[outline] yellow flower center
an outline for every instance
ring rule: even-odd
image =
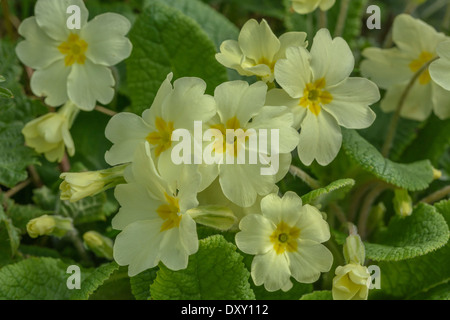
[[[170,196],[165,193],[165,197],[167,204],[164,204],[158,207],[156,211],[160,218],[164,220],[162,225],[160,231],[161,232],[177,227],[179,227],[182,217],[183,216],[178,214],[180,211],[178,198]]]
[[[145,138],[149,143],[156,146],[155,152],[156,158],[164,151],[170,148],[172,143],[171,139],[172,133],[174,130],[174,126],[172,121],[166,122],[163,118],[157,117],[155,121],[155,126],[157,131],[152,132]]]
[[[416,73],[417,72],[426,64],[435,57],[434,56],[431,52],[429,52],[425,51],[420,54],[419,58],[411,62],[409,66],[412,72]],[[419,78],[419,83],[423,85],[424,85],[428,84],[431,80],[431,76],[430,75],[428,67],[427,69],[423,71]]]
[[[220,144],[220,141],[216,140],[214,146],[214,151],[218,153],[222,153],[226,150],[231,154],[232,151],[236,158],[237,157],[241,147],[241,144],[238,144],[238,142],[247,139],[248,137],[245,130],[241,128],[240,122],[236,116],[227,121],[225,125],[221,123],[221,124],[212,125],[211,128],[214,129],[218,129],[222,133],[223,143],[224,144]],[[242,129],[235,132],[235,135],[228,142],[226,136],[226,130],[229,129],[235,130]]]
[[[324,89],[326,85],[326,79],[322,78],[312,83],[308,83],[305,88],[303,96],[300,100],[299,105],[310,110],[314,115],[318,116],[321,111],[321,105],[328,104],[332,102],[333,98],[329,92]]]
[[[82,39],[80,39],[79,35],[71,33],[66,42],[64,42],[58,46],[58,50],[65,56],[65,66],[72,66],[75,62],[79,64],[84,64],[86,59],[85,53],[88,47],[88,43]]]
[[[296,252],[298,244],[297,240],[300,234],[300,229],[293,227],[289,226],[289,225],[282,221],[278,225],[270,237],[270,240],[276,253],[281,254],[286,251],[291,252]]]
[[[259,59],[256,64],[258,65],[261,64],[267,65],[270,69],[272,74],[273,72],[274,74],[274,69],[276,61],[272,61],[264,57],[260,59]]]

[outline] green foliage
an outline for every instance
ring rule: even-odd
[[[221,235],[217,235],[201,240],[200,240],[198,252],[190,257],[188,266],[185,270],[173,271],[161,264],[154,282],[150,287],[151,298],[156,300],[179,299],[184,300],[186,299],[197,300],[201,299],[214,300],[219,300],[254,299],[255,297],[248,281],[250,275],[242,261],[243,257],[236,251],[236,247],[232,244],[228,242]]]
[[[75,290],[69,299],[76,300],[86,300],[117,270],[120,269],[116,262],[112,262],[103,265],[95,269],[81,284],[79,290]]]
[[[448,227],[444,218],[434,207],[424,204],[419,204],[413,212],[411,216],[406,217],[394,216],[391,220],[387,229],[377,237],[379,238],[377,243],[365,243],[366,251],[366,257],[372,260],[379,261],[396,261],[414,258],[415,257],[422,256],[443,246],[447,243],[449,236],[449,232]]]
[[[68,265],[60,260],[51,258],[30,258],[17,263],[5,266],[0,269],[0,299],[13,300],[51,300],[68,299],[72,291],[67,288],[66,283],[69,276],[66,272]]]
[[[433,168],[429,160],[420,161],[409,164],[397,163],[383,157],[376,148],[359,135],[356,131],[352,130],[343,129],[343,147],[347,155],[352,159],[366,171],[372,174],[381,180],[398,187],[412,191],[416,191],[426,189],[433,180]]]
[[[315,291],[311,293],[303,295],[300,299],[301,300],[333,300],[331,291],[327,290],[322,290],[324,291]]]
[[[127,60],[128,80],[128,87],[132,104],[131,108],[133,112],[140,113],[150,106],[161,83],[169,73],[173,72],[175,79],[186,76],[203,78],[207,84],[207,92],[212,93],[217,85],[227,80],[226,70],[215,59],[215,48],[208,36],[195,21],[179,11],[160,2],[155,2],[150,4],[138,18],[130,33],[129,37],[133,44],[133,51],[131,57]]]
[[[156,278],[158,269],[157,267],[155,268],[149,269],[142,272],[135,276],[130,278],[130,283],[132,292],[136,300],[150,300],[150,287]]]
[[[374,298],[429,298],[433,298],[433,293],[441,296],[448,296],[448,282],[450,279],[450,270],[448,267],[450,264],[450,245],[448,242],[444,247],[422,256],[411,259],[395,262],[382,262],[377,264],[381,270],[381,292],[373,291]],[[438,212],[443,216],[447,224],[450,224],[450,201],[446,200],[434,205]]]
[[[308,204],[327,203],[334,200],[341,198],[347,193],[348,193],[355,183],[354,179],[342,179],[333,182],[326,187],[317,189],[310,192],[302,196],[302,200],[303,204]]]

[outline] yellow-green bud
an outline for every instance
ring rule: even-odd
[[[60,184],[61,196],[61,200],[70,200],[71,202],[75,202],[86,197],[95,195],[105,190],[116,186],[117,184],[124,183],[123,172],[127,165],[123,165],[97,171],[81,172],[66,172],[61,174],[60,177],[65,180]]]
[[[442,177],[442,173],[441,171],[434,168],[433,169],[433,179],[436,180],[440,179]]]
[[[344,266],[338,266],[335,271],[335,276],[333,280],[332,295],[334,300],[367,300],[371,279],[370,274],[367,267],[356,264],[351,263]]]
[[[206,206],[202,206],[188,210],[187,212],[197,223],[214,228],[224,231],[228,230],[237,222],[237,218],[236,218],[231,210],[227,207],[221,206],[210,205]]]
[[[95,231],[89,231],[83,234],[83,238],[85,245],[99,257],[102,257],[111,260],[113,259],[113,242],[110,238],[106,237]]]
[[[22,130],[22,134],[24,135],[26,145],[32,148],[37,152],[45,155],[46,159],[51,162],[61,161],[64,155],[65,146],[67,149],[67,153],[72,156],[75,152],[75,147],[69,130],[75,118],[79,111],[78,107],[69,101],[56,112],[48,113],[27,123]]]
[[[412,200],[408,193],[408,191],[404,189],[396,189],[395,191],[395,195],[393,201],[394,208],[395,212],[401,216],[405,217],[411,215],[413,210],[412,204]]]
[[[356,234],[352,234],[347,237],[345,244],[343,248],[344,257],[347,263],[360,264],[364,264],[365,256],[365,248],[363,243],[361,240],[360,236]]]
[[[44,215],[33,219],[28,222],[26,227],[28,233],[31,238],[35,238],[39,236],[47,235],[51,235],[55,236],[60,237],[64,236],[67,232],[73,230],[72,219],[59,216],[54,216]]]

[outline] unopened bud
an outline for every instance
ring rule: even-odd
[[[221,206],[209,205],[207,206],[202,206],[188,210],[187,212],[197,223],[224,231],[228,230],[237,222],[237,218],[236,218],[231,210],[227,207]]]
[[[102,257],[111,260],[113,259],[113,242],[110,238],[106,237],[95,231],[89,231],[83,234],[83,238],[85,245],[99,257]]]
[[[433,179],[436,180],[440,179],[442,177],[442,173],[441,171],[434,168],[433,169]]]
[[[359,264],[363,265],[364,264],[365,256],[365,248],[363,243],[361,240],[360,236],[357,234],[352,234],[347,237],[347,238],[343,248],[344,257],[347,263]]]
[[[408,191],[404,189],[396,189],[395,192],[395,196],[393,200],[394,209],[397,214],[404,217],[409,216],[412,214],[413,209],[412,204],[412,200],[408,193]]]
[[[37,218],[33,219],[28,222],[26,227],[28,233],[31,238],[35,238],[39,236],[47,235],[51,235],[55,236],[60,237],[64,236],[67,232],[73,230],[72,219],[59,216],[48,215],[44,215]]]

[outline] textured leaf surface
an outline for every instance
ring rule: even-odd
[[[411,216],[405,217],[396,216],[392,218],[387,230],[379,237],[378,243],[365,243],[366,251],[366,257],[376,261],[395,261],[409,259],[419,256],[422,256],[443,246],[447,243],[449,236],[449,230],[446,222],[444,218],[434,207],[422,203],[417,206]]]
[[[301,300],[333,300],[332,296],[332,292],[328,290],[325,290],[321,291],[315,291],[311,293],[303,295],[300,299]]]
[[[254,299],[255,297],[248,281],[250,274],[242,261],[243,257],[236,251],[236,247],[232,244],[226,241],[222,236],[217,235],[201,240],[200,240],[198,252],[190,257],[188,267],[184,270],[176,271],[172,271],[161,264],[154,283],[150,286],[151,299],[162,300],[176,299],[187,300],[199,300],[203,299],[214,300],[223,300]]]
[[[67,279],[70,275],[66,273],[68,265],[60,260],[51,258],[30,258],[14,264],[5,266],[0,269],[0,299],[13,300],[55,300],[68,299],[71,293],[66,284]]]
[[[70,298],[70,299],[75,300],[86,300],[117,270],[120,269],[116,262],[112,262],[103,265],[97,268],[85,279],[81,282],[80,289],[74,291]]]
[[[416,191],[426,189],[433,180],[433,168],[431,164],[428,160],[406,164],[396,163],[383,157],[376,148],[369,143],[354,130],[343,129],[343,146],[347,155],[360,165],[363,169],[388,183],[410,191]]]
[[[374,297],[378,297],[383,298],[387,297],[394,298],[410,298],[417,295],[422,294],[426,295],[428,291],[442,284],[448,283],[450,279],[450,245],[448,242],[444,247],[420,257],[396,262],[382,262],[378,263],[381,270],[381,292],[374,291]],[[434,205],[438,211],[445,219],[447,223],[450,223],[450,200],[446,200]]]
[[[326,187],[317,189],[312,191],[301,197],[303,204],[307,204],[321,202],[326,199],[335,198],[347,193],[354,186],[355,182],[353,179],[342,179],[333,182]]]
[[[215,60],[215,46],[208,36],[194,20],[177,10],[157,1],[150,4],[138,18],[128,36],[133,44],[133,51],[127,62],[128,86],[132,104],[131,108],[133,112],[140,113],[150,106],[162,82],[170,72],[174,72],[174,79],[182,77],[201,77],[207,84],[207,92],[212,93],[217,85],[227,80],[226,69]]]
[[[153,268],[144,271],[135,276],[130,278],[130,283],[132,292],[136,299],[137,300],[148,300],[150,297],[150,286],[156,278],[158,268]]]

